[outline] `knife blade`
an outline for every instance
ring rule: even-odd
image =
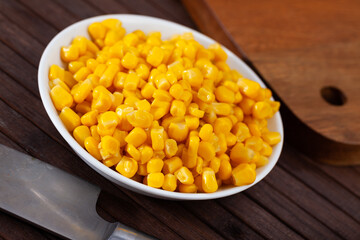
[[[65,172],[55,167],[30,156],[0,144],[0,209],[9,212],[59,235],[71,239],[85,239],[89,240],[96,239],[109,239],[114,240],[121,239],[125,240],[130,239],[155,239],[147,235],[124,225],[120,223],[111,223],[104,220],[97,214],[95,209],[98,196],[99,196],[101,189],[79,178]]]

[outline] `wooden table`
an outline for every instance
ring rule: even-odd
[[[170,20],[197,29],[180,2],[173,0],[130,1],[120,0],[102,0],[101,4],[95,0],[59,0],[51,1],[31,0],[0,0],[0,142],[54,165],[101,187],[103,191],[98,202],[97,211],[107,219],[116,220],[161,239],[261,239],[265,238],[280,239],[360,239],[360,167],[345,167],[339,168],[317,163],[313,157],[304,155],[294,141],[285,141],[283,152],[277,165],[268,176],[254,187],[242,193],[222,199],[209,201],[187,202],[166,201],[143,196],[116,186],[96,173],[74,154],[52,125],[44,110],[39,96],[37,82],[37,69],[40,57],[46,45],[56,33],[72,23],[92,16],[110,13],[131,13],[149,15]],[[0,239],[58,239],[58,237],[18,219],[4,212],[0,212]],[[302,125],[284,107],[281,112],[285,121],[285,134],[291,135],[291,129]]]

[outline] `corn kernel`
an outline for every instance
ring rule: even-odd
[[[87,114],[86,113],[91,111],[91,104],[89,102],[85,101],[84,102],[77,104],[75,108],[76,112],[83,114]]]
[[[123,157],[119,154],[116,154],[115,156],[108,158],[104,160],[103,159],[103,164],[108,167],[111,167],[118,164],[122,158]]]
[[[89,128],[86,126],[82,125],[77,127],[76,127],[73,132],[73,135],[76,141],[84,148],[84,142],[86,138],[91,136]]]
[[[186,139],[188,135],[189,130],[185,122],[179,122],[177,123],[170,123],[168,130],[169,137],[177,141],[177,142],[181,142],[185,140],[187,140]]]
[[[95,109],[94,111],[90,111],[84,114],[81,118],[81,120],[80,118],[82,124],[89,127],[94,125],[97,124],[97,119],[98,113]]]
[[[202,190],[207,193],[211,193],[216,191],[218,188],[218,186],[214,170],[211,168],[206,167],[206,168],[203,169],[202,178],[201,177],[202,183]]]
[[[61,111],[59,115],[60,118],[67,129],[68,131],[72,132],[75,128],[81,124],[80,119],[80,118],[72,109],[68,107],[64,107]]]
[[[271,106],[267,102],[261,101],[255,103],[252,109],[252,114],[255,118],[260,119],[268,118],[272,116],[272,110]]]
[[[222,49],[221,45],[217,43],[216,43],[209,45],[209,50],[210,50],[214,53],[215,57],[214,60],[217,61],[225,61],[227,60],[227,56],[226,52]]]
[[[160,127],[156,128],[152,128],[151,130],[151,134],[152,148],[155,150],[163,150],[164,148],[165,143],[164,142],[164,128]]]
[[[158,158],[153,158],[147,162],[147,172],[150,173],[161,172],[164,165],[164,163],[162,159]]]
[[[264,133],[262,136],[263,140],[269,144],[271,146],[275,145],[281,141],[281,137],[280,133],[276,132],[267,132],[269,133]]]
[[[203,76],[201,72],[198,68],[192,68],[184,71],[183,70],[182,77],[185,81],[189,82],[191,86],[195,88],[195,89],[200,88],[203,82]]]
[[[202,141],[199,145],[198,152],[199,156],[201,156],[204,160],[205,161],[211,161],[215,156],[215,147],[209,142]]]
[[[237,82],[237,83],[242,94],[243,94],[250,98],[254,99],[258,94],[261,87],[260,84],[254,81],[247,79],[243,78],[240,78]]]
[[[140,80],[139,76],[135,73],[129,73],[126,78],[124,84],[124,89],[131,91],[135,91],[137,88],[139,84]]]
[[[73,76],[74,79],[79,82],[84,81],[89,74],[91,74],[91,72],[87,67],[83,67],[79,69]]]
[[[136,65],[137,66],[139,59],[138,61],[138,57],[133,54],[128,52],[129,53],[126,53],[124,57],[122,59],[121,63],[124,68],[129,69],[135,69]]]
[[[126,147],[126,151],[134,160],[139,161],[141,158],[141,154],[139,150],[133,145],[131,144],[127,144]]]
[[[98,150],[99,141],[94,138],[95,137],[90,136],[85,139],[84,144],[85,149],[95,158],[98,160],[101,160],[102,158],[99,149]]]
[[[115,112],[111,111],[107,111],[107,112],[102,113],[99,118],[99,124],[100,124],[106,129],[115,128],[119,123],[119,118],[117,114]]]
[[[68,66],[69,71],[73,74],[75,73],[81,68],[85,66],[83,62],[77,61],[73,61],[69,63]]]
[[[173,174],[169,173],[164,176],[164,182],[162,186],[162,187],[164,190],[174,192],[177,187],[177,180],[175,176]]]
[[[116,169],[119,173],[128,178],[129,178],[133,177],[136,173],[138,169],[138,163],[133,159],[125,156],[124,155],[118,164],[117,163]]]
[[[221,159],[220,166],[219,170],[217,174],[219,178],[219,179],[223,180],[227,180],[231,178],[232,174],[232,167],[229,161],[225,159]]]
[[[254,182],[256,178],[256,174],[255,169],[252,168],[251,165],[246,163],[242,163],[232,170],[232,179],[235,186],[239,186],[246,185],[250,184]]]
[[[99,143],[101,139],[101,137],[98,132],[97,129],[97,125],[94,125],[90,127],[91,136],[95,138]]]
[[[262,145],[263,143],[261,150],[260,149],[260,154],[264,155],[264,156],[268,157],[272,154],[272,150],[271,146],[267,143],[268,142],[262,141]]]
[[[183,102],[179,100],[173,100],[171,106],[170,111],[171,115],[178,117],[184,116],[186,111],[186,108],[184,102]]]
[[[218,86],[220,87],[216,88],[215,93],[216,99],[220,102],[229,103],[233,103],[235,100],[235,93],[231,90],[224,86]]]
[[[73,44],[68,47],[62,47],[61,50],[60,54],[61,58],[64,62],[69,62],[77,60],[79,57],[79,49],[77,45],[76,45]]]
[[[98,22],[95,22],[88,26],[88,31],[90,35],[93,39],[104,39],[106,33],[106,29],[104,25],[103,24]]]
[[[232,127],[232,123],[230,119],[225,117],[220,117],[215,120],[214,126],[214,130],[215,134],[217,134],[222,133],[227,134],[231,131]]]
[[[57,85],[51,89],[50,94],[52,100],[56,109],[60,111],[65,107],[71,107],[73,103],[73,98],[69,92],[68,92],[63,88],[59,85]]]
[[[179,191],[183,193],[196,193],[197,191],[197,187],[194,183],[192,184],[180,184],[179,187]]]
[[[144,146],[140,149],[141,156],[140,160],[141,164],[144,164],[148,162],[153,156],[153,149],[149,146],[146,145]]]
[[[237,143],[231,150],[230,155],[230,159],[236,163],[248,163],[254,158],[255,154],[255,152],[251,149],[247,147],[246,147],[241,143]]]
[[[160,47],[154,46],[149,52],[147,56],[146,61],[154,67],[158,67],[161,63],[164,57],[164,53],[163,49],[159,48]]]
[[[209,141],[212,135],[213,131],[213,126],[210,124],[204,124],[200,130],[199,133],[199,137],[204,141]]]
[[[210,163],[209,167],[213,169],[215,173],[218,173],[220,167],[221,161],[219,158],[216,157],[214,158],[210,161]]]
[[[164,177],[163,173],[157,172],[155,173],[149,173],[147,177],[147,185],[154,188],[158,188],[162,187],[162,186],[164,182]]]
[[[92,88],[92,83],[90,79],[86,79],[86,80],[82,82],[74,93],[73,98],[74,96],[74,101],[77,103],[82,103],[88,96],[91,92]]]
[[[173,139],[166,139],[165,144],[165,153],[167,158],[169,158],[173,157],[176,153],[178,149],[177,142]]]
[[[181,169],[176,170],[174,174],[179,181],[184,184],[190,184],[194,183],[194,178],[192,174],[188,168],[183,166],[183,167],[179,168]]]
[[[207,89],[203,87],[201,88],[200,88],[197,94],[197,97],[202,101],[206,103],[210,103],[214,101],[215,100],[215,96],[212,92]]]
[[[118,140],[111,136],[103,136],[100,143],[100,152],[103,158],[104,159],[105,159],[116,154],[117,153],[119,153],[120,149],[120,144]]]
[[[145,142],[147,138],[147,134],[146,133],[142,128],[136,127],[126,136],[125,140],[126,142],[135,146],[136,147],[138,147]]]

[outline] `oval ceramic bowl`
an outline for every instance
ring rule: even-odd
[[[280,132],[282,138],[281,142],[274,147],[272,154],[267,165],[257,169],[257,176],[254,183],[246,186],[220,188],[216,193],[198,193],[194,194],[174,192],[170,192],[163,190],[150,187],[127,178],[107,167],[90,155],[86,150],[81,147],[67,130],[60,119],[49,95],[50,91],[48,83],[48,75],[49,69],[52,64],[56,64],[65,67],[60,58],[60,47],[69,45],[75,36],[82,35],[90,39],[87,29],[91,23],[100,21],[110,18],[115,18],[121,21],[127,32],[131,32],[135,30],[139,29],[147,33],[155,31],[160,31],[162,35],[162,39],[167,39],[176,34],[181,34],[185,32],[192,32],[196,40],[206,47],[216,41],[194,30],[172,22],[151,17],[136,15],[116,14],[95,17],[83,20],[68,27],[56,35],[48,45],[42,55],[39,66],[38,73],[38,81],[41,98],[47,113],[58,131],[76,153],[92,168],[106,178],[115,183],[130,190],[153,197],[174,200],[202,200],[219,198],[229,196],[240,192],[251,187],[263,179],[272,169],[275,165],[281,153],[284,138],[282,120],[280,114],[276,113],[274,117],[268,121],[268,126],[270,130]],[[262,87],[265,87],[264,83],[258,77],[247,65],[230,51],[224,47],[228,57],[227,63],[232,68],[237,70],[245,77],[256,81],[260,83]]]

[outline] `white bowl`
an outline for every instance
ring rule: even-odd
[[[121,186],[133,191],[146,195],[158,198],[177,200],[199,200],[214,199],[229,196],[245,190],[251,187],[263,179],[272,169],[275,165],[281,153],[284,138],[282,120],[280,114],[276,113],[274,117],[268,121],[268,126],[271,131],[276,131],[280,133],[282,137],[281,142],[274,147],[268,164],[256,170],[257,176],[255,182],[245,186],[220,188],[216,193],[199,193],[193,194],[187,193],[171,192],[150,187],[127,178],[107,167],[90,155],[86,150],[81,147],[67,130],[60,119],[50,97],[50,89],[48,83],[48,75],[49,69],[52,64],[56,64],[65,67],[60,58],[60,48],[70,44],[73,38],[78,35],[83,35],[90,39],[86,28],[92,23],[100,21],[110,18],[115,18],[121,21],[127,32],[131,32],[135,30],[139,29],[147,33],[155,31],[160,31],[163,39],[167,39],[175,34],[180,34],[186,32],[192,32],[196,40],[206,47],[216,41],[194,30],[178,24],[157,18],[137,15],[119,14],[113,15],[104,15],[83,20],[68,27],[56,35],[48,45],[42,55],[39,66],[38,73],[38,81],[41,99],[48,115],[58,131],[76,153],[93,169],[109,180]],[[232,68],[237,70],[245,77],[257,81],[264,87],[266,86],[255,73],[241,60],[230,51],[224,47],[228,57],[227,63]]]

